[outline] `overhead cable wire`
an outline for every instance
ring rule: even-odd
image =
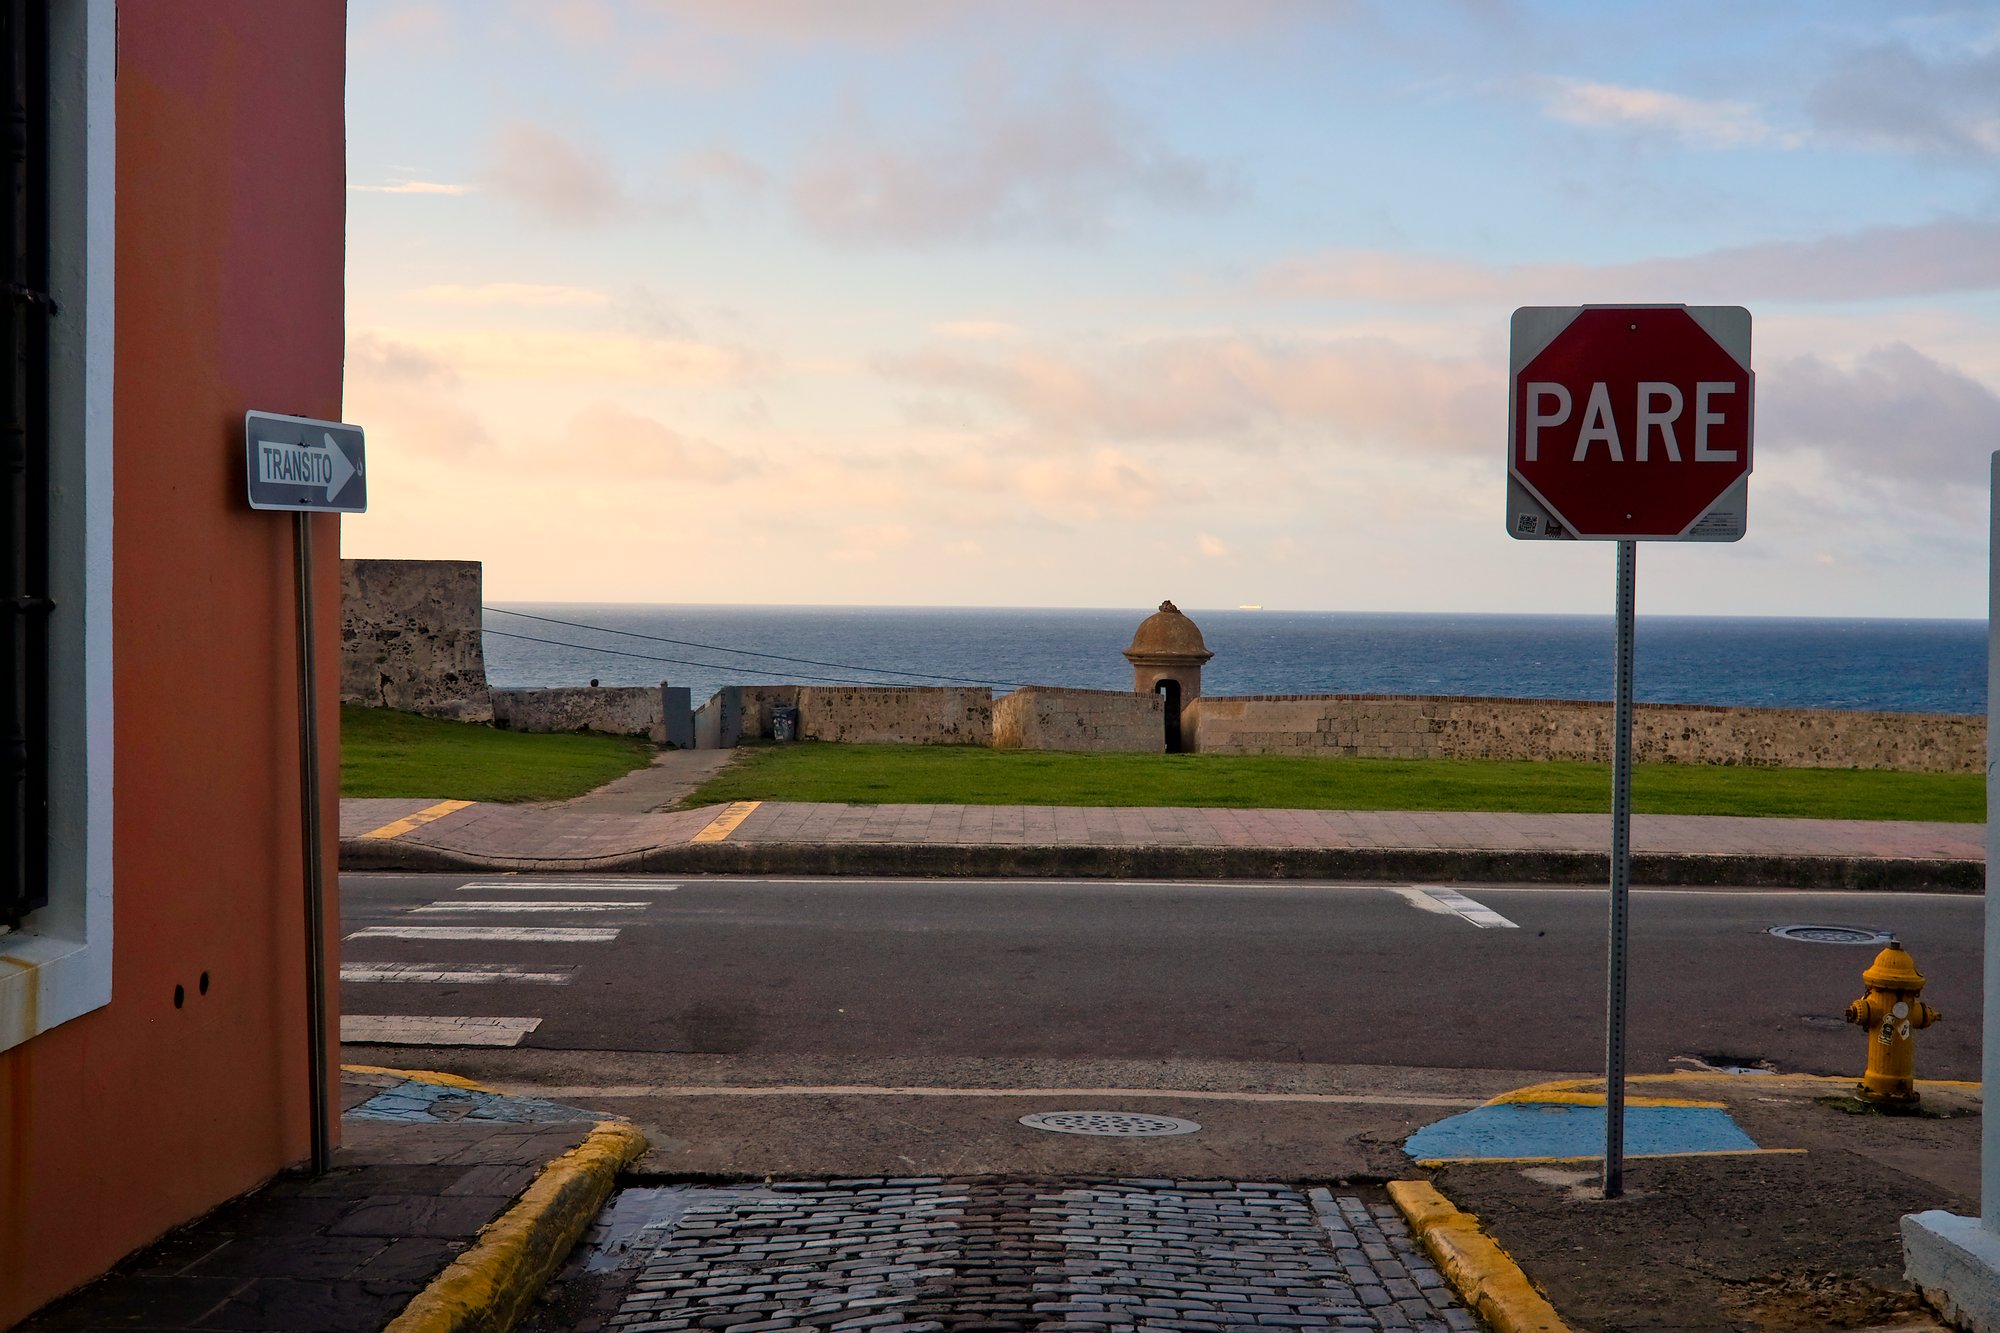
[[[491,606],[482,606],[483,611],[600,633],[617,635],[672,645],[841,670],[979,685],[1025,688],[1025,683],[984,679],[824,661],[676,639],[543,616]],[[728,670],[753,668],[718,665],[714,669]]]
[[[894,683],[877,680],[856,680],[774,671],[751,667],[705,663],[676,658],[580,644],[486,628],[483,633],[570,649],[585,653],[607,654],[711,670],[740,671],[753,674],[834,684],[890,685]]]

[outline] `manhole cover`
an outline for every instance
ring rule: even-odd
[[[1168,1136],[1195,1133],[1201,1128],[1196,1122],[1171,1117],[1120,1111],[1066,1111],[1034,1114],[1021,1117],[1019,1123],[1034,1129],[1071,1134],[1109,1136]]]
[[[1794,941],[1849,945],[1884,945],[1893,941],[1893,935],[1888,932],[1848,926],[1828,925],[1786,925],[1771,928],[1769,933],[1777,937]]]

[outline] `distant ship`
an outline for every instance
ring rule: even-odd
[[[1237,610],[1258,611],[1264,609],[1263,604],[1239,604]]]

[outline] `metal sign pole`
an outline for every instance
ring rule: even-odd
[[[326,1077],[326,1012],[323,880],[321,858],[320,788],[317,738],[310,513],[302,510],[294,513],[297,581],[301,819],[305,897],[306,958],[308,990],[308,1086],[311,1109],[311,1169],[315,1175],[327,1172],[330,1160],[330,1131]]]
[[[1604,1198],[1618,1198],[1623,1194],[1629,892],[1630,878],[1630,800],[1635,612],[1636,541],[1617,541],[1616,604],[1616,653],[1614,673],[1613,776],[1607,988]]]

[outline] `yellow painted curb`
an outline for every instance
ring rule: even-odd
[[[749,816],[760,805],[762,801],[739,801],[730,804],[706,826],[694,835],[691,841],[695,843],[721,842],[727,839]]]
[[[473,1246],[452,1262],[385,1328],[384,1333],[503,1333],[512,1328],[568,1253],[610,1193],[618,1173],[648,1148],[646,1137],[626,1121],[600,1121],[583,1143],[547,1165],[512,1208],[482,1230]]]
[[[1388,1192],[1421,1243],[1467,1305],[1497,1333],[1572,1333],[1569,1327],[1505,1251],[1479,1228],[1476,1216],[1461,1211],[1430,1184],[1422,1181],[1398,1181],[1388,1184]]]
[[[1800,1073],[1783,1073],[1745,1076],[1690,1070],[1677,1070],[1665,1073],[1627,1075],[1627,1084],[1690,1083],[1710,1083],[1727,1080],[1731,1087],[1760,1088],[1787,1087],[1793,1088],[1822,1087],[1833,1089],[1850,1087],[1858,1081],[1858,1075],[1816,1075]],[[1604,1086],[1604,1076],[1597,1075],[1554,1080],[1517,1089],[1494,1098],[1490,1104],[1509,1101],[1536,1102],[1566,1100],[1562,1095]],[[1916,1079],[1916,1087],[1980,1093],[1983,1085],[1978,1081]],[[1702,1104],[1698,1103],[1677,1103],[1671,1099],[1649,1099],[1652,1104]],[[1638,1099],[1628,1096],[1627,1105],[1641,1104]],[[1602,1091],[1591,1094],[1602,1100]]]
[[[1573,1156],[1485,1157],[1469,1158],[1430,1158],[1417,1160],[1415,1164],[1427,1170],[1450,1165],[1546,1165],[1603,1161],[1603,1153]],[[1624,1160],[1647,1160],[1751,1156],[1758,1155],[1806,1155],[1809,1150],[1802,1148],[1752,1148],[1748,1149],[1707,1150],[1667,1153],[1625,1153]]]
[[[1518,1089],[1492,1098],[1485,1105],[1489,1106],[1513,1104],[1602,1106],[1606,1100],[1606,1093],[1551,1089],[1544,1087]],[[1680,1098],[1636,1096],[1627,1096],[1626,1107],[1727,1109],[1727,1104],[1721,1101]]]
[[[498,1090],[463,1076],[439,1071],[408,1070],[377,1066],[353,1064],[343,1064],[341,1070],[358,1074],[389,1075],[412,1081],[484,1092],[497,1092]]]
[[[361,835],[363,839],[393,839],[463,808],[471,806],[474,802],[462,800],[445,800]]]

